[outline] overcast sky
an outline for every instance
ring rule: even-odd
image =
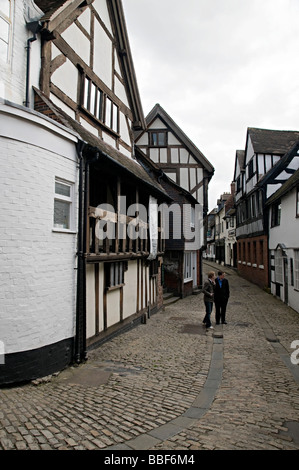
[[[214,166],[215,173],[209,186],[209,210],[216,206],[217,200],[223,192],[229,192],[233,178],[236,149],[245,149],[246,132],[248,127],[282,130],[299,130],[299,0],[123,0],[123,4],[136,74],[145,117],[158,102]]]

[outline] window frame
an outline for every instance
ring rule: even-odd
[[[53,231],[58,232],[75,233],[74,228],[74,183],[58,177],[55,177],[54,190],[53,216]],[[69,219],[68,223],[68,227],[60,226],[63,224],[55,224],[55,203],[56,201],[68,204],[69,211],[68,214]],[[63,195],[56,191],[56,185],[57,183],[65,186],[69,188],[70,192],[69,196]]]
[[[12,32],[12,17],[13,5],[12,0],[7,0],[8,6],[8,17],[6,14],[3,10],[0,10],[0,18],[8,25],[8,29],[7,40],[3,37],[0,36],[0,41],[4,43],[6,48],[6,57],[5,59],[0,57],[0,61],[3,63],[8,64],[10,61],[11,36]]]
[[[280,226],[281,220],[281,200],[278,200],[272,204],[271,211],[271,228],[275,227]]]
[[[114,261],[105,263],[105,289],[108,291],[119,289],[125,285],[124,275],[128,268],[128,261]]]
[[[192,252],[185,252],[184,255],[184,282],[188,282],[193,280],[192,273]]]
[[[80,106],[81,109],[100,124],[115,134],[119,135],[120,118],[119,115],[119,106],[114,102],[112,98],[105,93],[87,74],[82,71]]]
[[[149,146],[155,148],[160,148],[167,147],[168,145],[168,131],[165,129],[157,129],[153,130],[150,130],[149,133]],[[159,136],[163,136],[163,141],[161,144]],[[158,136],[155,142],[154,135]]]

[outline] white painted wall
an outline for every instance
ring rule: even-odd
[[[30,1],[12,0],[12,10],[11,27],[8,56],[7,61],[0,58],[0,97],[23,106],[26,94],[26,67],[27,63],[26,52],[27,40],[34,35],[26,29],[25,22],[35,21],[40,18],[42,13],[34,3]],[[30,70],[30,79],[31,85],[37,86],[39,78],[40,58],[40,42],[38,38],[36,41],[31,43],[31,48],[30,61],[31,65]],[[30,96],[30,106],[33,107],[33,95],[31,91]]]
[[[6,352],[10,353],[34,349],[74,336],[76,280],[76,231],[58,232],[53,230],[55,177],[62,178],[74,184],[75,194],[77,187],[77,157],[75,148],[76,136],[62,127],[32,111],[8,106],[0,103],[0,208],[1,212],[0,227],[0,304],[0,336],[5,345]],[[73,228],[77,228],[77,202],[76,197],[73,202],[74,215]]]

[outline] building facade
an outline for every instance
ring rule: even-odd
[[[269,177],[282,159],[295,144],[299,136],[298,131],[280,131],[252,128],[248,128],[246,140],[245,151],[237,151],[236,158],[234,180],[236,184],[236,195],[235,200],[236,204],[237,222],[236,232],[238,269],[240,275],[263,288],[270,287],[270,268],[268,252],[268,232],[267,217],[265,209],[266,200],[269,196]]]
[[[79,362],[86,359],[88,349],[142,320],[147,313],[156,311],[162,306],[163,298],[161,279],[164,245],[156,206],[170,199],[159,182],[150,176],[134,157],[134,131],[146,128],[128,38],[122,3],[118,0],[68,1],[22,1],[6,0],[1,3],[1,18],[7,26],[8,35],[1,37],[1,97],[0,114],[1,176],[1,204],[2,222],[5,226],[0,238],[2,301],[0,342],[4,345],[5,359],[1,365],[1,383],[8,384],[51,374],[74,361]],[[145,210],[139,217],[141,206]]]
[[[208,198],[208,185],[214,172],[214,168],[202,153],[190,140],[162,107],[157,103],[146,118],[146,130],[136,132],[136,144],[146,158],[160,173],[159,181],[172,200],[165,224],[170,230],[165,242],[165,251],[163,264],[164,274],[164,287],[182,297],[191,293],[202,284],[202,252],[206,245],[206,233]]]

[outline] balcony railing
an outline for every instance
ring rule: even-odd
[[[99,256],[117,254],[132,254],[147,255],[150,251],[150,243],[149,224],[136,217],[131,217],[123,214],[105,210],[100,207],[92,207],[90,206],[88,210],[88,231],[89,237],[87,245],[87,254],[91,256]],[[163,231],[160,225],[158,228],[158,252],[164,252],[165,248],[165,241],[163,238]]]

